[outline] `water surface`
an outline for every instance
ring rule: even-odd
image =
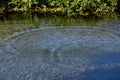
[[[120,21],[118,20],[94,20],[82,19],[78,19],[70,18],[72,19],[57,17],[49,17],[41,18],[37,16],[34,16],[34,19],[28,18],[30,19],[21,19],[21,16],[17,16],[15,15],[14,14],[15,18],[10,16],[7,20],[0,20],[0,80],[119,80],[120,68],[120,29],[119,24],[120,26]]]

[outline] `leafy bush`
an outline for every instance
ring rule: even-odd
[[[31,8],[32,4],[37,3],[36,0],[11,0],[8,4],[9,7],[14,8],[27,10]]]
[[[9,6],[12,8],[24,9],[27,10],[32,8],[33,9],[37,8],[35,7],[38,6],[36,7],[47,8],[57,8],[59,9],[61,13],[63,13],[67,15],[81,15],[85,16],[94,15],[100,16],[105,15],[109,13],[113,13],[117,7],[120,7],[118,4],[119,2],[120,4],[120,1],[118,0],[12,0],[8,3],[8,7]]]
[[[87,15],[91,14],[97,15],[109,13],[112,12],[110,13],[114,12],[115,9],[117,4],[117,0],[48,0],[46,1],[50,4],[48,5],[51,6],[62,8],[61,9],[62,12],[66,12],[68,14],[72,14],[85,15],[86,14],[87,16],[86,12],[87,13],[89,14]]]

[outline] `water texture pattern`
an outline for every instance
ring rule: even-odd
[[[0,79],[3,80],[89,80],[90,78],[96,80],[118,80],[120,72],[120,37],[118,30],[112,30],[105,28],[91,29],[82,27],[66,28],[57,28],[52,27],[48,28],[41,28],[24,31],[13,34],[8,36],[3,39],[3,42],[1,42],[0,51],[1,58],[0,59],[1,63],[0,64]]]

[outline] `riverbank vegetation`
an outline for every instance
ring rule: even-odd
[[[51,13],[60,15],[73,16],[95,16],[99,17],[106,16],[110,16],[115,14],[119,12],[120,8],[119,9],[120,5],[119,6],[120,1],[118,0],[1,0],[0,3],[0,12],[4,12],[8,11],[9,12],[20,11],[24,12],[25,11],[33,11],[41,13]]]

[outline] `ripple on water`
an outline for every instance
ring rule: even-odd
[[[120,38],[115,34],[117,33],[101,29],[90,29],[84,28],[86,29],[80,28],[76,29],[68,28],[56,28],[52,29],[35,29],[17,33],[10,35],[3,40],[7,43],[5,48],[7,53],[12,53],[13,55],[17,55],[25,57],[33,58],[33,57],[39,60],[41,60],[41,62],[49,64],[53,64],[64,67],[68,67],[72,68],[74,67],[78,68],[81,67],[88,68],[92,66],[93,65],[97,65],[101,59],[103,59],[105,60],[102,56],[100,60],[99,58],[100,56],[101,55],[105,53],[120,52],[119,48],[120,48],[119,42],[120,44]],[[104,62],[100,64],[105,64]],[[98,62],[96,61],[94,60],[98,60]],[[111,61],[110,59],[109,63]],[[113,58],[112,55],[111,57]]]
[[[12,53],[17,54],[24,56],[33,56],[37,55],[42,56],[47,56],[51,57],[56,56],[56,57],[63,56],[63,57],[68,55],[70,56],[79,55],[96,54],[106,52],[114,51],[118,49],[117,47],[119,47],[120,38],[113,33],[108,31],[107,33],[107,31],[90,29],[73,29],[59,28],[57,29],[50,29],[40,30],[38,29],[17,33],[9,36],[5,38],[5,41],[8,41],[6,48],[7,51]]]

